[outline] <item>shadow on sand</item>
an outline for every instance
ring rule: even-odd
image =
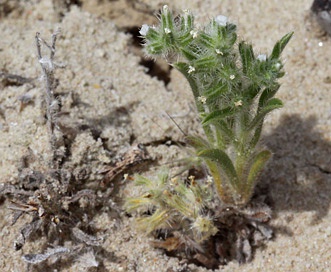
[[[297,115],[287,115],[282,118],[280,125],[276,128],[268,135],[263,138],[263,142],[273,153],[273,157],[268,166],[262,179],[267,181],[271,196],[273,200],[273,209],[276,213],[282,211],[293,211],[298,212],[311,211],[315,211],[315,215],[312,221],[312,225],[316,223],[328,214],[331,200],[331,143],[323,139],[323,135],[315,129],[317,121],[315,116],[304,119]]]

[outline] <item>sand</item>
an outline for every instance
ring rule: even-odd
[[[33,79],[32,83],[0,82],[0,181],[4,183],[15,183],[22,156],[27,155],[29,148],[36,158],[32,166],[42,170],[46,168],[48,141],[42,101],[42,88],[34,38],[37,31],[47,40],[56,28],[61,27],[61,35],[57,42],[56,61],[65,64],[66,68],[55,71],[60,84],[56,91],[61,97],[64,122],[76,132],[71,147],[71,157],[66,166],[78,169],[90,168],[89,180],[99,181],[101,177],[99,171],[122,156],[138,143],[146,144],[151,157],[157,162],[144,168],[144,175],[154,176],[159,166],[185,156],[185,152],[174,143],[183,141],[184,135],[166,115],[177,116],[176,120],[185,133],[195,133],[201,130],[192,107],[193,101],[188,85],[177,71],[172,70],[161,60],[152,72],[162,76],[154,77],[147,73],[148,68],[142,65],[143,55],[134,38],[140,25],[157,23],[154,14],[162,5],[163,1],[81,1],[81,6],[71,5],[68,10],[64,4],[53,5],[50,0],[12,1],[0,1],[0,71]],[[262,140],[273,153],[273,157],[263,175],[261,182],[267,186],[272,199],[273,217],[271,223],[276,234],[273,240],[257,250],[252,262],[241,266],[233,261],[217,271],[330,271],[331,263],[331,155],[331,100],[330,96],[331,80],[331,38],[323,35],[309,15],[310,1],[278,1],[226,0],[222,1],[178,0],[176,4],[168,3],[174,10],[191,9],[196,16],[197,22],[202,23],[214,16],[224,14],[238,26],[240,39],[250,40],[261,53],[268,52],[275,42],[287,32],[294,31],[294,37],[284,51],[286,76],[282,80],[282,86],[277,96],[284,101],[285,107],[268,116]],[[0,201],[0,271],[9,271],[108,271],[209,271],[194,265],[188,266],[152,247],[148,242],[151,238],[137,231],[132,217],[128,217],[124,212],[114,213],[114,209],[121,206],[121,200],[132,188],[128,182],[124,182],[114,199],[109,201],[109,208],[98,214],[91,223],[100,230],[99,236],[103,238],[102,250],[93,251],[99,266],[88,270],[81,258],[74,259],[69,265],[50,264],[42,268],[29,266],[20,258],[24,254],[41,252],[47,242],[44,237],[26,243],[22,250],[15,251],[12,245],[21,227],[31,219],[25,214],[15,225],[11,227],[12,211],[7,208],[8,201]],[[32,100],[22,108],[20,98],[24,95]]]

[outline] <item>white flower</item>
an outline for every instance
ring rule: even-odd
[[[213,179],[212,176],[208,175],[207,178],[206,183],[208,184],[212,184],[213,183]]]
[[[215,49],[215,52],[219,55],[223,55],[223,52],[219,49]]]
[[[192,30],[191,29],[190,34],[193,38],[193,39],[197,38],[198,34],[198,31],[196,30]]]
[[[195,68],[193,66],[189,66],[188,74],[189,72],[189,74],[195,71]]]
[[[229,75],[231,76],[229,77],[231,80],[235,79],[235,75],[231,74],[233,75]]]
[[[141,34],[139,35],[146,36],[148,32],[150,27],[146,24],[143,24],[139,32]]]
[[[203,104],[205,104],[207,99],[205,96],[200,96],[196,99],[199,99],[197,100]]]
[[[191,181],[194,181],[195,180],[195,176],[191,175],[187,178]]]
[[[281,63],[277,62],[274,66],[278,71],[281,67]]]
[[[236,107],[241,106],[242,106],[243,102],[242,104],[242,100],[238,100],[240,101],[234,102],[234,103]]]
[[[164,28],[165,35],[166,34],[170,34],[171,32],[172,31],[168,28]]]
[[[259,54],[257,57],[258,60],[262,62],[262,61],[266,61],[266,55],[264,54]]]
[[[227,17],[222,15],[218,15],[215,19],[215,21],[218,25],[222,26],[226,26],[227,22]]]

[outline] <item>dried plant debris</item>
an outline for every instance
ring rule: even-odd
[[[55,45],[59,32],[54,32],[50,45],[40,37],[39,33],[36,34],[37,55],[42,71],[42,80],[44,84],[44,92],[46,112],[46,121],[49,137],[49,146],[46,164],[41,162],[42,159],[29,150],[28,155],[23,156],[18,169],[19,173],[15,184],[4,183],[0,185],[0,196],[6,196],[9,209],[13,211],[12,225],[16,223],[23,214],[31,215],[31,221],[22,227],[14,243],[14,248],[19,251],[27,241],[40,234],[46,238],[47,245],[54,245],[54,248],[49,248],[43,253],[27,254],[22,257],[27,263],[35,265],[45,262],[49,259],[56,260],[64,254],[69,254],[69,249],[61,246],[68,242],[82,246],[80,250],[70,251],[70,254],[77,254],[83,250],[90,251],[95,247],[100,246],[103,240],[92,235],[96,232],[91,221],[104,202],[102,194],[96,195],[98,187],[89,187],[88,179],[75,174],[77,169],[67,169],[63,166],[68,159],[66,151],[67,147],[64,140],[65,136],[58,123],[58,116],[61,110],[59,102],[55,95],[57,81],[54,76],[54,71],[57,66],[54,62],[55,50]],[[19,79],[23,84],[26,80],[17,76],[7,75],[7,79]],[[47,50],[51,53],[47,56],[41,53]],[[30,167],[33,161],[34,168]]]
[[[131,168],[136,165],[141,164],[147,161],[150,161],[151,159],[146,149],[142,144],[137,144],[139,145],[135,146],[128,151],[123,157],[112,166],[107,167],[99,173],[105,174],[102,184],[105,186],[115,179],[118,175],[123,174]]]
[[[93,246],[99,246],[102,244],[103,240],[102,238],[95,237],[86,233],[79,229],[79,228],[76,227],[72,229],[72,234],[73,232],[74,237],[88,245]]]
[[[0,183],[0,195],[7,198],[7,207],[13,211],[12,225],[16,223],[24,213],[31,215],[31,221],[22,226],[14,242],[14,250],[21,250],[27,242],[41,236],[46,237],[45,241],[47,250],[41,250],[36,253],[25,254],[22,259],[27,262],[28,266],[35,265],[44,269],[45,265],[51,265],[60,260],[76,262],[83,267],[87,268],[100,266],[95,254],[107,254],[100,249],[104,240],[93,226],[93,218],[105,205],[108,210],[110,205],[112,211],[120,213],[116,204],[110,199],[113,189],[111,182],[120,174],[125,174],[130,168],[149,160],[150,158],[144,146],[139,144],[131,149],[113,165],[108,167],[99,174],[104,174],[104,179],[99,182],[90,179],[83,166],[76,168],[72,167],[70,163],[71,146],[70,141],[74,140],[68,133],[61,123],[61,102],[56,93],[56,88],[59,83],[55,76],[55,69],[62,66],[55,63],[56,43],[59,31],[52,35],[50,43],[41,38],[39,33],[36,34],[37,57],[42,71],[42,81],[44,85],[44,100],[46,123],[49,140],[45,156],[48,160],[42,163],[42,155],[34,152],[29,147],[19,163],[18,170],[18,176],[14,183]],[[11,84],[31,84],[31,80],[15,75],[1,73],[0,78]],[[29,103],[29,97],[21,97],[22,103]],[[100,256],[101,259],[106,256]]]
[[[54,62],[54,58],[56,50],[55,46],[56,44],[57,36],[59,35],[60,29],[52,35],[51,44],[49,45],[46,41],[41,38],[39,33],[37,33],[35,38],[36,42],[38,59],[42,70],[42,76],[45,87],[45,94],[44,94],[46,105],[46,111],[47,125],[50,147],[52,155],[50,162],[50,167],[53,169],[59,169],[59,165],[64,157],[65,155],[65,150],[62,131],[59,128],[57,121],[57,117],[59,114],[60,109],[60,105],[59,101],[55,98],[54,93],[57,83],[54,76],[55,68],[62,67]],[[42,56],[42,44],[47,48],[48,48],[50,52],[49,56]]]
[[[98,267],[99,266],[99,262],[97,261],[94,253],[92,252],[94,251],[89,251],[85,253],[84,253],[77,258],[77,260],[76,260],[79,265],[79,267],[85,269],[89,269],[94,267]]]
[[[33,83],[35,79],[33,78],[28,78],[20,75],[8,73],[4,71],[0,71],[0,83],[1,83],[3,87],[12,86],[21,86],[25,84],[32,84],[34,87],[34,83]]]
[[[29,263],[33,264],[37,264],[42,262],[46,260],[50,257],[54,257],[53,256],[62,254],[70,252],[68,251],[70,250],[64,247],[57,247],[55,248],[48,248],[44,254],[27,254],[22,257],[23,260]]]
[[[157,240],[151,242],[153,246],[166,250],[169,255],[179,257],[190,263],[194,263],[211,269],[215,269],[235,259],[240,263],[246,263],[252,259],[254,248],[261,246],[274,235],[272,230],[267,224],[271,218],[271,209],[264,203],[253,199],[251,203],[243,207],[224,205],[216,198],[211,185],[210,177],[204,180],[198,180],[191,176],[185,182],[177,178],[170,178],[167,172],[162,172],[157,179],[153,180],[140,176],[135,176],[135,184],[143,189],[141,195],[128,198],[125,205],[127,212],[138,212],[137,226],[145,232],[153,234]]]

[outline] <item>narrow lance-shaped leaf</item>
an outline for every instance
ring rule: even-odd
[[[246,189],[246,193],[250,194],[252,191],[257,179],[259,175],[262,171],[265,165],[270,158],[271,156],[271,152],[267,150],[265,150],[258,153],[253,160],[252,165],[249,172],[247,180]]]
[[[214,124],[216,128],[220,130],[222,134],[223,135],[228,139],[226,140],[232,141],[235,147],[237,145],[236,138],[235,140],[235,135],[233,131],[229,126],[224,120],[220,120],[220,121],[215,124]]]
[[[259,109],[263,108],[268,101],[276,94],[280,87],[280,84],[276,83],[275,86],[268,88],[265,89],[262,93],[259,99],[258,107]]]
[[[278,59],[280,56],[282,52],[293,35],[294,32],[290,32],[281,38],[275,45],[271,54],[270,58],[273,59]]]
[[[243,92],[245,95],[247,103],[250,105],[255,101],[254,98],[260,93],[261,89],[261,87],[257,85],[253,84],[251,85]]]
[[[184,48],[189,46],[192,42],[193,38],[191,34],[189,33],[191,32],[183,32],[182,35],[178,36],[177,39],[177,44],[179,48]]]
[[[199,57],[189,45],[187,48],[181,47],[179,48],[181,53],[187,60],[187,61],[192,62],[198,58]],[[179,67],[174,66],[177,68]]]
[[[239,43],[239,52],[240,54],[243,67],[243,71],[247,76],[247,73],[251,65],[254,60],[255,59],[253,50],[252,45],[248,44],[247,45],[244,41]]]
[[[174,29],[174,22],[172,12],[170,12],[168,6],[166,5],[164,5],[162,9],[161,18],[161,22],[163,30],[166,34],[170,34]],[[166,32],[171,31],[168,33]]]
[[[212,101],[219,97],[223,94],[228,91],[227,85],[221,82],[216,82],[204,92],[204,95]]]
[[[164,54],[166,50],[165,49],[164,45],[162,41],[158,41],[151,43],[146,46],[146,51],[148,54],[155,55],[160,55]]]
[[[205,117],[202,122],[203,125],[207,125],[214,122],[221,120],[227,117],[231,116],[235,113],[235,109],[232,107],[228,107],[226,108],[221,110],[217,110],[212,112]]]
[[[153,199],[150,198],[148,194],[146,194],[146,196],[135,197],[127,198],[125,203],[124,207],[127,212],[131,212],[142,208],[142,209],[146,210],[153,205]]]
[[[176,210],[186,217],[191,218],[189,217],[193,217],[193,213],[194,211],[190,205],[186,205],[188,204],[185,202],[184,196],[176,195],[174,195],[170,197],[172,198],[166,198],[166,202],[169,207],[175,210]]]
[[[212,161],[218,164],[219,166],[224,172],[228,178],[231,185],[235,188],[237,187],[237,174],[233,164],[231,160],[227,154],[223,151],[219,149],[207,149],[197,153],[198,156]]]
[[[260,122],[263,122],[263,120],[267,114],[271,112],[273,110],[283,107],[283,104],[281,100],[276,98],[271,98],[266,104],[257,114],[252,121],[248,127],[247,131],[251,130],[258,125],[259,125]]]
[[[140,186],[146,186],[144,187],[148,188],[152,187],[153,183],[151,180],[143,176],[137,174],[137,176],[136,174],[134,178],[135,184],[135,185]]]
[[[147,27],[146,37],[146,41],[157,40],[161,40],[161,36],[159,32],[153,28],[150,27],[146,25],[145,25],[141,28],[146,27]]]
[[[254,149],[260,138],[262,130],[263,124],[263,122],[261,122],[257,128],[256,128],[252,138],[249,144],[250,148],[253,149]]]
[[[181,31],[183,31],[188,32],[194,28],[194,16],[190,13],[192,12],[187,11],[182,15],[181,20]]]
[[[200,39],[197,41],[203,43],[204,46],[208,48],[214,48],[215,45],[214,42],[213,38],[209,35],[203,32],[199,35],[198,39]]]
[[[201,57],[195,61],[194,60],[194,64],[195,68],[199,70],[199,71],[206,70],[204,71],[210,70],[210,67],[215,67],[217,61],[213,55],[209,56]]]
[[[208,141],[200,137],[196,136],[188,136],[186,139],[189,145],[195,148],[195,150],[199,150],[209,148],[209,146],[210,146]]]
[[[137,220],[138,225],[148,234],[167,225],[166,223],[170,218],[170,214],[169,210],[165,209],[158,209],[150,216],[146,217],[142,217]]]

